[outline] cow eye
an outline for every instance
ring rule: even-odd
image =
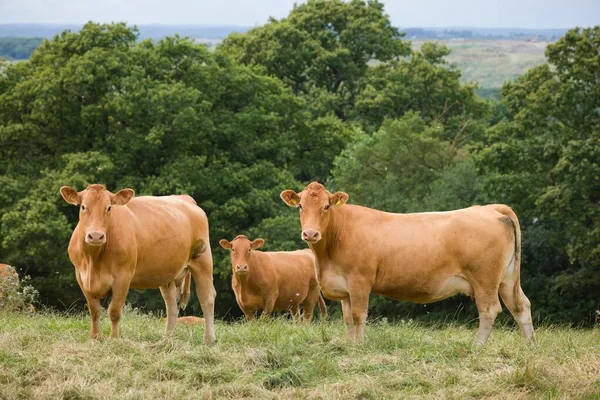
[[[235,251],[232,247],[231,250],[232,252],[236,252]]]
[[[84,211],[86,210],[86,207],[83,205],[81,205],[81,210]]]
[[[299,204],[298,207],[300,211],[303,211],[303,209],[302,205]]]
[[[326,205],[324,206],[324,210],[327,211],[330,207],[329,203],[328,205]]]
[[[108,206],[107,211],[108,212],[110,212],[112,207],[113,206]]]

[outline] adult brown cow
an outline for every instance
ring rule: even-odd
[[[518,219],[510,207],[502,205],[475,206],[455,211],[407,214],[393,214],[346,203],[349,196],[343,192],[330,193],[320,183],[312,182],[300,193],[290,190],[283,191],[280,196],[287,205],[299,208],[303,240],[307,241],[315,255],[319,281],[325,296],[333,300],[341,300],[344,319],[348,329],[348,336],[359,341],[363,339],[370,292],[397,299],[421,303],[430,303],[461,293],[474,297],[479,313],[479,328],[475,344],[483,344],[487,341],[496,317],[501,310],[498,293],[513,315],[527,340],[533,338],[530,303],[520,287],[520,231]]]
[[[292,251],[266,252],[256,251],[265,243],[261,237],[251,242],[245,235],[238,235],[231,242],[225,239],[220,239],[220,244],[223,248],[231,250],[232,273],[232,287],[238,304],[248,320],[253,319],[257,309],[262,309],[262,315],[267,316],[274,310],[290,310],[294,319],[298,319],[300,315],[300,304],[303,308],[303,316],[305,321],[312,321],[314,308],[318,302],[322,318],[326,317],[327,313],[315,272],[314,257],[310,249]]]
[[[178,298],[181,306],[186,304],[189,297],[189,271],[193,277],[205,320],[204,340],[208,344],[215,343],[214,326],[214,299],[216,294],[213,284],[213,268],[209,237],[208,221],[205,213],[190,196],[144,196],[133,198],[135,192],[131,189],[123,189],[113,194],[102,185],[94,184],[79,192],[69,186],[61,187],[60,192],[65,201],[76,206],[80,204],[79,221],[72,235],[68,250],[71,261],[75,267],[76,277],[88,303],[92,323],[91,336],[97,338],[100,334],[99,324],[101,311],[100,300],[112,292],[112,298],[108,311],[111,322],[111,337],[119,337],[119,321],[129,288],[141,289],[160,288],[167,310],[166,335],[172,334],[178,316]]]

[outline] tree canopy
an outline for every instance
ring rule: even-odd
[[[62,202],[57,190],[64,184],[82,189],[89,183],[103,183],[112,191],[131,186],[138,195],[190,194],[208,214],[215,265],[218,316],[240,316],[230,288],[229,261],[216,242],[242,234],[266,239],[265,250],[302,249],[297,212],[281,204],[278,194],[286,188],[300,189],[313,179],[350,194],[350,202],[394,212],[448,210],[483,203],[503,202],[514,207],[523,228],[523,285],[538,319],[577,323],[590,320],[600,292],[600,27],[572,30],[546,50],[549,62],[504,85],[499,102],[489,103],[476,96],[477,84],[460,82],[460,70],[446,62],[447,47],[427,43],[417,52],[391,24],[380,1],[311,0],[294,8],[287,17],[227,38],[214,52],[188,38],[168,37],[158,41],[139,40],[138,31],[123,24],[87,24],[77,33],[66,31],[42,43],[27,62],[0,65],[0,260],[17,266],[21,273],[30,274],[44,304],[65,309],[83,304],[65,248],[77,220],[77,209]],[[466,307],[465,317],[472,316],[469,300],[455,299],[425,307],[376,298],[370,312],[390,318],[446,316]],[[137,307],[162,308],[159,292],[132,292],[128,300]]]

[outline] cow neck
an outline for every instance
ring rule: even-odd
[[[345,205],[337,208],[333,208],[328,212],[332,213],[326,228],[326,232],[320,241],[313,244],[309,244],[316,258],[323,260],[333,258],[334,250],[340,246],[340,236],[344,222],[347,217],[347,212],[346,208],[349,207]]]

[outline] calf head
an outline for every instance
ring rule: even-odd
[[[245,235],[239,235],[231,241],[231,242],[225,239],[221,239],[219,243],[223,248],[231,250],[230,255],[231,256],[232,268],[233,273],[239,275],[247,274],[249,271],[249,264],[248,260],[251,254],[251,251],[258,249],[264,244],[264,240],[262,238],[258,238],[251,242]]]
[[[301,236],[302,240],[311,243],[318,243],[326,232],[329,225],[335,208],[341,206],[346,203],[349,197],[346,193],[339,191],[333,194],[326,190],[324,186],[316,182],[311,182],[302,192],[297,193],[293,190],[286,190],[280,193],[280,197],[288,206],[300,209],[300,219],[302,231]]]
[[[107,242],[106,236],[110,222],[111,210],[113,205],[125,205],[134,195],[133,189],[123,189],[113,194],[102,185],[94,184],[88,186],[85,190],[77,192],[74,188],[66,186],[61,187],[60,192],[66,202],[76,206],[80,206],[79,221],[84,237],[85,242],[92,246],[100,246]]]

